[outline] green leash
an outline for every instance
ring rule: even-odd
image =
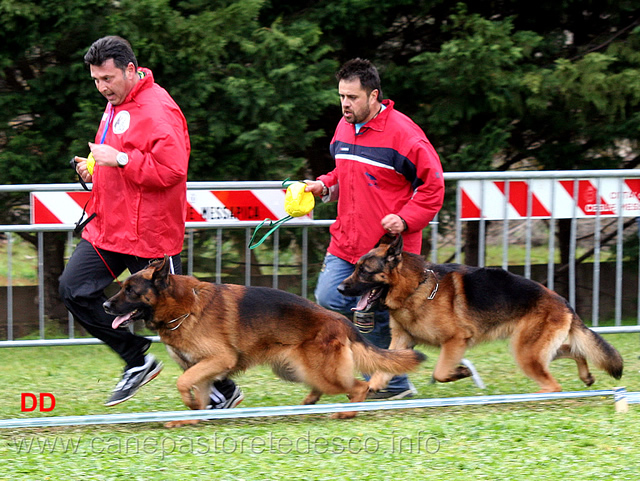
[[[285,222],[293,218],[293,217],[289,215],[275,222],[268,218],[262,221],[256,228],[250,240],[249,249],[253,249],[259,246],[274,232]],[[268,220],[270,223],[269,225],[271,228],[258,242],[254,243],[254,239],[259,231]]]

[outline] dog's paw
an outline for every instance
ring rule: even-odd
[[[329,417],[332,419],[349,419],[353,418],[357,415],[357,411],[350,411],[348,412],[338,412],[334,413]]]
[[[453,380],[457,380],[465,378],[472,377],[472,372],[467,366],[461,365],[455,369],[453,376]]]
[[[171,421],[168,422],[163,425],[167,428],[173,428],[180,427],[188,425],[192,425],[196,424],[200,421],[198,420],[180,420],[176,421]]]
[[[595,377],[590,373],[588,373],[588,375],[582,379],[584,383],[587,387],[589,387],[594,384],[595,380]]]

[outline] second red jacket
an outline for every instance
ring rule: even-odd
[[[421,249],[422,231],[441,209],[444,197],[444,183],[442,167],[437,153],[420,128],[410,118],[394,109],[394,101],[384,100],[385,109],[361,128],[357,135],[354,126],[342,118],[337,127],[330,147],[336,166],[333,171],[318,177],[328,187],[339,185],[339,193],[337,219],[330,229],[332,237],[328,249],[329,253],[353,264],[373,247],[385,232],[380,222],[388,214],[397,214],[405,220],[408,228],[403,234],[404,247],[406,251],[419,254]]]

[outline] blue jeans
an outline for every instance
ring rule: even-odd
[[[322,269],[318,279],[315,295],[317,303],[324,307],[341,313],[349,318],[354,318],[351,309],[357,305],[358,297],[352,297],[344,296],[338,292],[337,288],[339,284],[353,273],[355,266],[333,255],[327,253],[324,260]],[[382,348],[388,348],[391,340],[391,333],[389,323],[389,314],[387,310],[374,312],[372,329],[360,329],[363,336],[373,344]],[[404,391],[410,388],[409,378],[405,375],[400,375],[392,378],[387,388],[391,391]]]

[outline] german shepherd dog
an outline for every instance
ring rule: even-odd
[[[194,277],[169,274],[169,261],[165,257],[125,280],[119,292],[104,303],[104,310],[116,316],[112,328],[117,328],[142,319],[148,328],[157,331],[171,356],[184,370],[177,380],[177,387],[186,406],[194,410],[206,409],[212,383],[258,364],[270,364],[276,375],[287,381],[303,382],[312,388],[302,404],[315,404],[322,395],[346,393],[351,402],[363,402],[368,392],[368,383],[354,378],[354,369],[367,373],[380,372],[401,373],[413,370],[425,359],[425,355],[413,350],[391,351],[375,347],[363,338],[353,324],[344,316],[321,307],[301,297],[277,289],[202,282]],[[167,427],[195,424],[196,420],[167,422]],[[357,412],[334,413],[333,418],[352,418]]]
[[[549,371],[550,361],[560,358],[572,358],[577,363],[579,378],[589,387],[595,380],[589,371],[587,359],[616,379],[622,376],[623,360],[617,350],[585,325],[564,298],[540,284],[498,268],[482,268],[453,264],[430,264],[419,255],[403,252],[402,237],[387,234],[381,238],[377,246],[359,260],[352,275],[337,288],[345,296],[361,296],[356,310],[369,310],[378,305],[386,306],[390,311],[392,339],[389,349],[407,349],[419,344],[441,347],[441,352],[432,375],[437,382],[449,382],[471,376],[470,369],[459,364],[467,348],[482,342],[503,338],[511,338],[512,352],[519,366],[528,377],[538,383],[541,392],[559,392],[562,388]],[[385,373],[375,373],[368,384],[372,391],[384,388],[392,377]]]

